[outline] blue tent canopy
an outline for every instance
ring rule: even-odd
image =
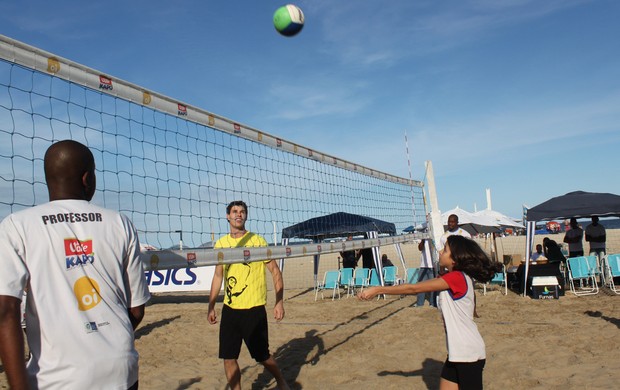
[[[282,238],[303,238],[316,240],[334,237],[345,237],[349,235],[359,235],[374,231],[380,234],[396,235],[396,229],[395,224],[369,217],[341,212],[331,214],[313,218],[288,227],[282,230]]]

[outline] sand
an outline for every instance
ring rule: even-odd
[[[303,266],[305,275],[312,274],[311,262],[298,260],[289,264],[285,278],[286,289],[285,318],[280,324],[273,321],[270,308],[270,347],[292,389],[434,389],[438,387],[440,370],[446,357],[445,336],[439,312],[431,307],[413,307],[415,297],[390,297],[381,300],[365,301],[345,297],[332,301],[329,292],[324,300],[315,301],[312,289],[296,286],[307,282],[295,279],[292,269]],[[577,297],[569,293],[557,300],[536,300],[522,297],[510,291],[504,296],[496,286],[485,295],[477,289],[479,318],[476,322],[486,343],[487,363],[484,372],[484,384],[487,389],[615,389],[620,381],[620,347],[620,297],[605,288],[598,295]],[[222,363],[217,357],[219,325],[207,324],[207,293],[156,294],[146,309],[146,315],[136,334],[136,344],[140,354],[140,389],[223,389],[227,386]],[[240,359],[243,389],[274,389],[274,379],[252,360],[244,346]],[[7,388],[5,375],[0,375],[0,388]],[[268,308],[273,307],[273,294],[270,290]],[[614,246],[618,243],[617,234],[613,233]],[[220,313],[221,301],[216,307]]]
[[[446,357],[445,336],[439,312],[431,307],[413,307],[415,297],[390,297],[384,300],[362,301],[353,298],[314,300],[313,291],[288,291],[285,304],[286,318],[281,322],[270,321],[270,342],[272,351],[293,389],[433,389],[438,387],[440,370]],[[599,389],[614,388],[620,380],[618,338],[620,334],[620,298],[606,289],[594,296],[578,297],[568,294],[557,300],[535,300],[519,296],[511,292],[504,296],[499,289],[494,288],[485,296],[478,290],[478,326],[487,346],[487,363],[484,373],[485,387],[489,389],[515,389],[519,388],[548,389]],[[155,296],[137,335],[137,347],[141,355],[141,389],[225,389],[225,380],[222,363],[217,357],[218,327],[207,324],[207,297],[203,295]],[[274,388],[274,381],[264,369],[252,360],[244,348],[240,360],[243,388],[252,389]]]

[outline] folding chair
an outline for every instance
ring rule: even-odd
[[[605,280],[611,290],[616,294],[620,294],[620,286],[616,286],[615,283],[614,278],[620,278],[620,254],[605,255],[603,262],[604,264]]]
[[[395,266],[388,266],[383,268],[383,273],[384,281],[385,285],[394,285],[401,284],[402,280],[397,276],[398,272],[398,268]]]
[[[407,268],[405,272],[405,278],[404,283],[413,284],[417,283],[419,278],[419,268]]]
[[[579,296],[584,295],[590,295],[597,294],[599,290],[596,280],[596,256],[580,256],[567,259],[567,266],[570,288],[572,293]],[[588,259],[588,257],[593,258],[595,259]],[[579,282],[579,286],[575,285]]]
[[[377,270],[373,268],[373,269],[370,270],[370,276],[368,284],[368,286],[380,286],[381,284],[378,274]]]
[[[367,287],[369,282],[370,273],[370,269],[368,268],[356,268],[354,274],[354,278],[353,285],[354,289],[362,291],[364,287]]]
[[[487,289],[487,284],[499,284],[500,286],[504,285],[504,294],[502,295],[507,295],[507,277],[505,265],[502,264],[502,271],[500,272],[495,273],[494,277],[488,282],[484,284],[483,285],[483,295],[486,295]]]
[[[325,271],[323,281],[318,284],[315,293],[315,302],[318,298],[318,294],[320,291],[322,299],[324,299],[324,290],[328,289],[332,289],[332,299],[333,301],[337,293],[339,299],[340,297],[340,287],[339,283],[340,277],[340,271],[336,270]]]
[[[354,277],[353,279],[354,272],[354,268],[342,268],[340,271],[340,279],[339,283],[341,288],[346,290],[347,297],[353,295],[353,285]]]

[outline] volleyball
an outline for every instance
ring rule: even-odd
[[[289,37],[291,37],[297,34],[302,30],[304,23],[304,15],[301,9],[294,5],[288,4],[277,9],[274,14],[273,18],[273,22],[276,29],[280,34]]]

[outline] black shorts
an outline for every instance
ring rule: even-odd
[[[219,358],[224,359],[238,359],[243,339],[252,357],[258,362],[262,362],[266,360],[270,357],[268,341],[268,324],[265,306],[259,306],[249,309],[233,309],[223,304],[219,336],[220,345],[219,348]]]
[[[441,378],[442,378],[459,385],[459,389],[468,390],[474,390],[483,389],[482,375],[486,360],[484,359],[473,362],[451,362],[446,359],[441,374]]]

